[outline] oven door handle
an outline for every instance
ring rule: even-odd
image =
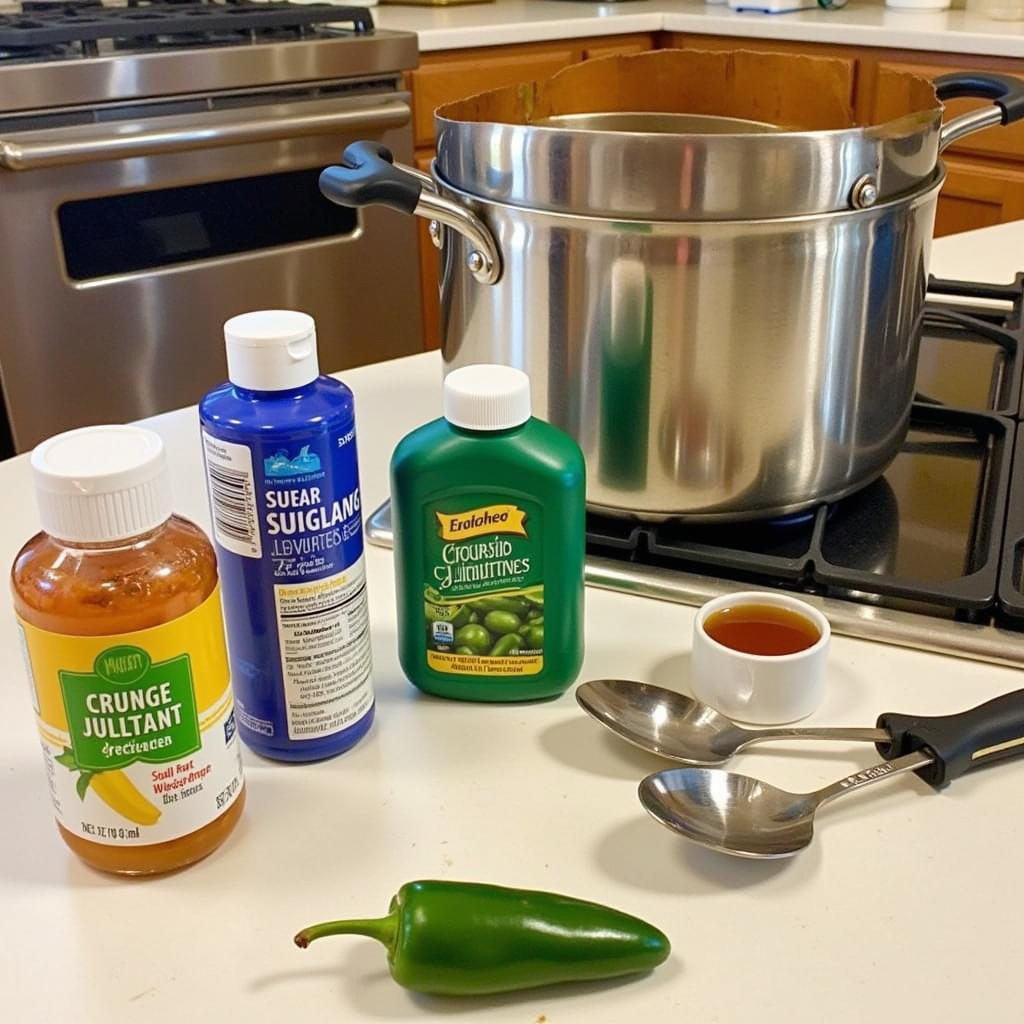
[[[405,99],[400,96],[354,106],[350,97],[333,106],[324,101],[307,101],[303,104],[316,109],[309,113],[272,111],[268,107],[167,118],[160,123],[150,121],[140,128],[138,124],[70,127],[48,131],[30,132],[0,140],[0,168],[12,171],[27,171],[41,168],[79,164],[313,136],[333,135],[341,131],[364,134],[369,130],[400,127],[410,121],[411,111]]]

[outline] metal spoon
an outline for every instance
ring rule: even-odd
[[[937,789],[975,767],[1024,756],[1024,690],[1010,693],[958,714],[936,717],[883,714],[888,740],[879,747],[884,756],[892,758],[811,793],[791,793],[756,779],[719,769],[678,767],[648,776],[639,786],[640,802],[655,819],[688,839],[726,853],[751,858],[791,857],[812,842],[814,814],[822,804],[850,791],[911,770]]]
[[[935,760],[925,752],[917,751],[856,773],[812,793],[791,793],[754,778],[719,769],[697,768],[670,769],[647,777],[639,786],[639,799],[648,813],[662,824],[697,843],[736,856],[761,859],[791,857],[809,845],[813,837],[813,815],[822,804],[840,795],[890,776],[929,765]]]
[[[742,727],[710,706],[683,694],[654,685],[630,680],[602,679],[586,682],[576,689],[576,699],[584,710],[620,737],[640,748],[680,763],[705,766],[724,764],[733,754],[755,742],[774,739],[802,739],[889,742],[889,731],[878,728],[773,727],[753,729]]]

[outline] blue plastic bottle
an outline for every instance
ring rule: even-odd
[[[205,463],[224,604],[239,731],[244,742],[259,754],[278,760],[307,761],[334,756],[355,744],[370,728],[374,710],[353,398],[345,384],[319,374],[314,320],[304,313],[277,310],[246,313],[225,323],[229,381],[208,393],[199,405]]]

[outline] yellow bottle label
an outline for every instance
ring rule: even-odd
[[[145,845],[177,839],[204,827],[226,810],[242,790],[242,773],[218,587],[201,605],[172,622],[132,633],[101,636],[58,635],[21,621],[36,714],[56,816],[67,830],[87,840],[114,845]]]

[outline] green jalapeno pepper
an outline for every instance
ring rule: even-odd
[[[329,935],[358,934],[376,938],[387,947],[389,968],[395,981],[411,990],[438,995],[482,995],[562,982],[602,979],[650,970],[667,960],[671,943],[661,931],[641,920],[605,906],[547,892],[513,889],[484,884],[443,881],[418,881],[403,885],[391,902],[387,917],[329,922],[308,927],[295,936],[295,943],[304,949],[314,939]]]

